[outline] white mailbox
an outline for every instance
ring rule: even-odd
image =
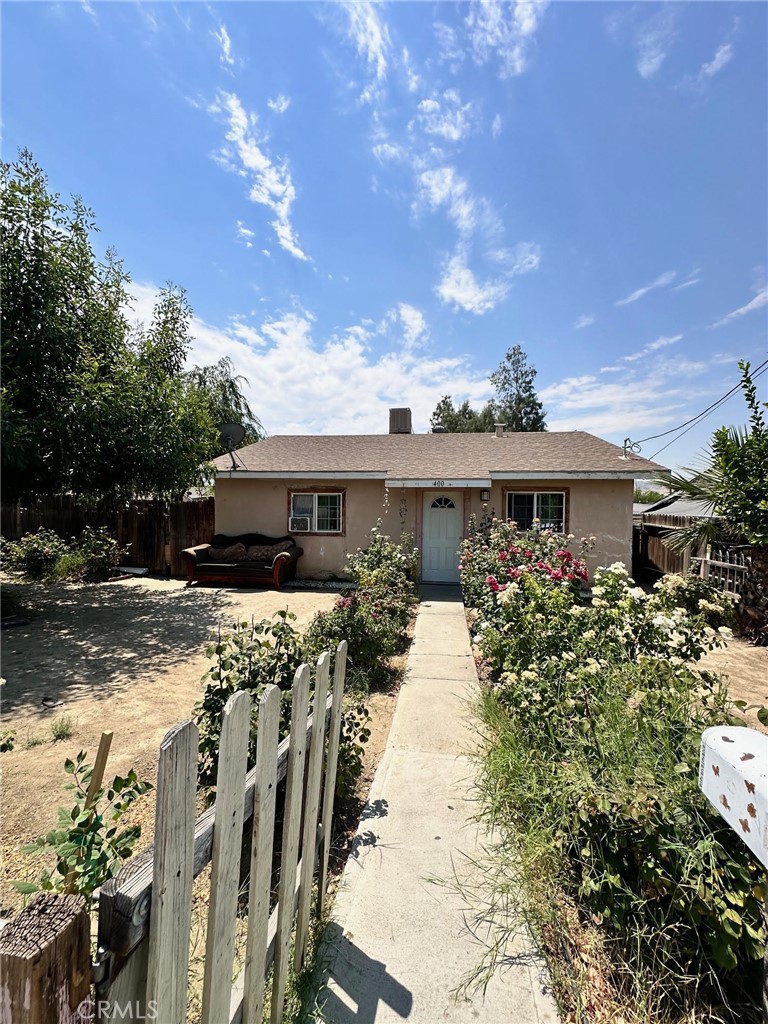
[[[768,735],[745,727],[724,726],[708,728],[702,735],[699,772],[699,787],[710,802],[745,843],[760,862],[768,868]]]

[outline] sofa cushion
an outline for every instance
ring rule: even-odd
[[[211,561],[220,562],[239,562],[245,559],[247,556],[245,545],[240,541],[229,546],[220,548],[214,547],[210,548],[208,553]]]
[[[277,554],[288,550],[293,546],[290,541],[284,540],[272,544],[264,545],[252,545],[247,550],[247,556],[248,560],[260,561],[273,560]]]

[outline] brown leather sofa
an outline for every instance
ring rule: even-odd
[[[219,534],[215,535],[211,544],[202,544],[184,550],[180,553],[187,567],[187,586],[204,582],[218,582],[259,585],[272,585],[279,591],[284,583],[295,578],[297,563],[304,549],[297,545],[295,539],[288,535],[277,538],[255,533],[232,537]]]

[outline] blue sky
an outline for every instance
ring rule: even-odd
[[[91,2],[3,4],[3,158],[28,146],[60,194],[80,193],[96,213],[100,244],[117,248],[133,278],[134,316],[147,318],[157,286],[170,279],[186,288],[195,313],[193,362],[209,362],[228,354],[249,380],[251,403],[270,433],[385,431],[389,405],[411,405],[419,431],[443,393],[479,404],[491,394],[487,378],[511,345],[520,343],[535,366],[551,429],[587,429],[618,443],[663,432],[699,412],[738,380],[737,359],[764,360],[768,318],[767,5],[716,3],[117,3]],[[660,462],[690,464],[719,423],[745,421],[743,401],[737,396],[664,452]],[[652,457],[665,440],[643,444],[642,454]]]

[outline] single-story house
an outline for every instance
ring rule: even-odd
[[[394,538],[410,532],[421,554],[421,577],[426,582],[457,582],[457,551],[471,515],[487,511],[528,528],[534,518],[558,531],[597,538],[589,562],[591,568],[620,561],[630,564],[632,548],[632,503],[634,479],[656,477],[664,468],[583,431],[511,433],[498,424],[495,433],[412,433],[410,410],[392,409],[389,433],[369,435],[274,436],[216,459],[216,532],[233,536],[255,531],[276,536],[295,535],[305,552],[298,565],[298,576],[321,579],[341,575],[347,554],[365,546],[371,528],[381,519],[384,531]]]

